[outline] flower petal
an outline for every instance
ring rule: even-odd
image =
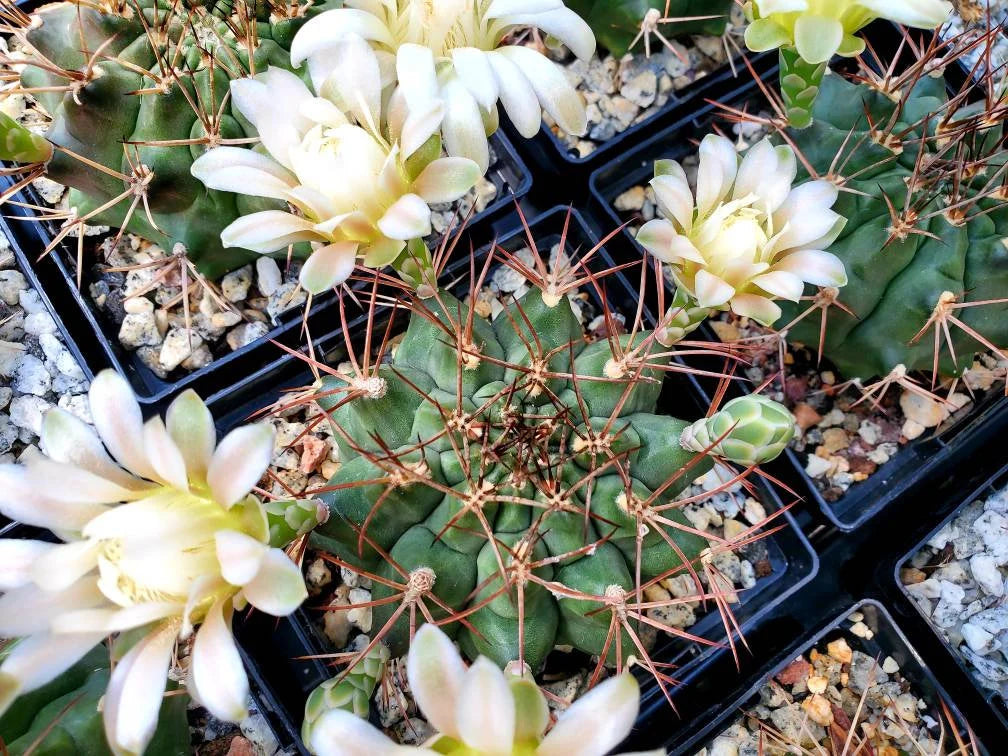
[[[298,242],[317,239],[318,235],[312,228],[313,224],[308,220],[283,211],[275,210],[265,210],[240,217],[220,232],[222,243],[227,247],[239,247],[262,253],[272,252],[286,248],[290,244]]]
[[[729,301],[735,293],[735,289],[722,279],[706,270],[702,269],[695,274],[695,289],[694,293],[699,307],[718,307]]]
[[[696,208],[701,216],[705,216],[724,199],[735,180],[738,169],[738,156],[733,142],[725,137],[710,133],[701,142],[699,149],[699,159],[696,183]]]
[[[25,585],[31,581],[32,566],[36,561],[49,551],[59,547],[55,544],[43,541],[13,538],[0,539],[0,591],[5,591]]]
[[[364,719],[348,711],[341,709],[332,709],[324,713],[312,725],[310,731],[311,742],[305,744],[311,752],[320,756],[395,756],[399,754],[416,754],[420,749],[398,745]]]
[[[240,655],[236,647],[230,626],[231,604],[228,599],[220,599],[210,609],[194,640],[191,659],[188,688],[201,705],[208,709],[213,716],[226,721],[239,722],[247,716],[247,702],[249,695],[249,684]]]
[[[790,272],[806,282],[818,286],[842,287],[846,285],[848,280],[843,262],[834,254],[818,250],[800,250],[789,253],[774,264],[773,270]]]
[[[87,471],[127,489],[136,490],[148,488],[150,484],[130,474],[112,460],[94,429],[70,413],[55,406],[44,415],[41,437],[43,449],[48,457],[55,462],[67,464]]]
[[[237,428],[224,437],[215,451],[207,471],[207,481],[215,500],[224,506],[229,507],[245,497],[264,474],[272,457],[275,430],[267,423],[263,422]]]
[[[439,129],[444,119],[444,104],[441,99],[431,100],[426,108],[410,109],[402,125],[399,139],[403,157],[408,158],[423,146]]]
[[[98,632],[106,634],[121,632],[148,625],[153,622],[177,616],[185,606],[178,602],[143,602],[130,606],[111,609],[103,608],[68,611],[54,618],[51,625],[53,634],[71,634],[79,632]]]
[[[639,686],[631,674],[623,673],[596,686],[574,702],[560,717],[557,723],[537,749],[537,756],[603,756],[620,743],[631,731],[639,709]]]
[[[400,45],[396,51],[396,71],[400,89],[404,93],[409,110],[426,109],[432,101],[439,99],[439,89],[433,52],[428,46],[412,43],[405,43]]]
[[[231,146],[220,146],[205,152],[194,161],[191,167],[191,174],[209,188],[241,194],[278,199],[285,199],[285,192],[298,184],[292,174],[271,158],[249,149]]]
[[[484,122],[478,104],[465,86],[458,79],[452,79],[445,83],[442,92],[445,104],[445,110],[441,128],[445,149],[449,155],[469,158],[479,165],[481,172],[485,172],[489,164],[489,149]]]
[[[108,369],[102,371],[94,378],[89,393],[89,402],[92,419],[98,434],[114,458],[132,473],[147,478],[153,478],[154,471],[144,453],[142,413],[133,392],[126,380],[116,371]]]
[[[762,52],[790,44],[791,40],[789,32],[783,26],[768,18],[754,19],[745,29],[744,40],[747,47],[754,52]]]
[[[0,596],[0,637],[13,638],[48,631],[50,623],[61,614],[67,611],[96,607],[108,603],[93,581],[79,581],[60,591],[44,591],[33,585],[26,585],[9,591]]]
[[[578,59],[587,60],[593,56],[596,46],[595,36],[590,26],[571,8],[561,7],[542,12],[513,14],[501,19],[510,25],[527,26],[534,26],[559,40],[570,49]]]
[[[96,568],[101,544],[96,541],[84,540],[52,547],[44,553],[39,555],[31,570],[32,581],[44,591],[58,591],[67,589],[79,579]]]
[[[354,117],[359,124],[379,124],[381,101],[381,74],[378,60],[370,46],[362,37],[352,34],[339,39],[330,50],[335,67],[319,89],[320,95],[331,100],[345,113]]]
[[[384,235],[392,239],[407,240],[424,237],[431,233],[431,214],[429,206],[422,198],[415,194],[406,194],[399,198],[385,213],[377,222],[377,226]]]
[[[529,81],[517,66],[505,57],[490,52],[487,57],[496,79],[500,100],[508,117],[519,133],[526,138],[533,138],[541,127],[542,111],[538,98]]]
[[[297,609],[308,596],[301,569],[280,548],[272,548],[267,551],[255,577],[243,586],[243,594],[250,604],[261,611],[274,616],[287,616]]]
[[[481,107],[485,110],[489,110],[495,105],[499,95],[498,83],[490,63],[490,56],[483,50],[473,47],[458,47],[451,51],[453,66],[455,72]]]
[[[676,222],[681,230],[687,231],[693,226],[694,204],[694,197],[690,190],[684,170],[678,162],[670,161],[667,165],[668,172],[654,177],[649,183],[655,193],[656,201],[663,215]]]
[[[188,389],[171,402],[167,410],[165,420],[168,432],[182,454],[188,476],[198,480],[204,480],[216,443],[216,432],[212,415],[203,401],[192,389]]]
[[[794,32],[795,46],[800,56],[808,63],[822,63],[827,61],[837,52],[844,37],[844,29],[840,21],[836,19],[808,13],[800,15],[795,21]]]
[[[442,734],[457,738],[460,734],[456,721],[456,710],[462,700],[461,693],[466,670],[458,651],[446,634],[434,625],[428,623],[421,626],[416,632],[407,661],[407,673],[410,686],[419,709],[435,729]]]
[[[344,282],[354,270],[359,243],[355,242],[335,242],[314,250],[302,268],[299,278],[300,284],[311,294],[320,294]]]
[[[800,299],[804,288],[804,283],[801,277],[778,268],[755,276],[750,281],[755,285],[774,296],[796,302]]]
[[[919,28],[932,29],[944,23],[954,8],[947,0],[912,0],[896,3],[889,0],[859,0],[858,4],[880,17],[908,26]]]
[[[670,222],[660,219],[655,219],[646,223],[639,229],[636,239],[645,249],[664,262],[675,264],[680,264],[684,261],[688,260],[702,265],[706,262],[689,238],[678,233]]]
[[[453,202],[461,197],[474,186],[481,175],[478,165],[470,159],[459,157],[448,157],[435,160],[428,164],[413,183],[413,191],[429,204]]]
[[[135,644],[113,669],[104,699],[103,718],[106,736],[115,754],[141,754],[155,732],[176,636],[171,625],[163,625]]]
[[[505,46],[495,51],[494,55],[502,55],[518,66],[533,88],[542,107],[553,119],[562,130],[569,134],[581,136],[587,132],[587,116],[583,99],[573,87],[559,67],[539,52],[523,46]]]
[[[753,294],[743,293],[733,297],[731,301],[731,310],[738,315],[750,318],[765,326],[772,325],[781,315],[781,308],[768,298]]]
[[[242,586],[251,581],[258,572],[269,549],[267,545],[241,532],[230,530],[223,530],[215,533],[216,552],[223,578],[233,585]]]
[[[41,634],[21,639],[12,648],[0,666],[0,715],[6,710],[18,695],[39,688],[55,678],[79,660],[104,637],[97,634],[79,634],[54,637],[46,634]]]
[[[166,429],[164,423],[160,417],[154,416],[144,426],[144,442],[146,455],[150,460],[159,478],[178,490],[185,492],[189,491],[186,463],[181,451]]]
[[[23,524],[36,526],[62,532],[76,532],[81,530],[88,522],[108,509],[103,503],[60,501],[46,495],[47,486],[22,465],[5,464],[0,466],[0,513]]]
[[[353,8],[341,8],[324,12],[307,21],[296,34],[292,42],[290,51],[291,63],[296,67],[316,51],[332,45],[334,41],[348,34],[356,34],[367,40],[395,48],[395,42],[389,30],[378,17],[366,11]]]
[[[464,675],[456,710],[456,719],[460,737],[467,747],[478,752],[506,754],[512,752],[515,723],[515,708],[509,685],[502,671],[486,657],[479,657]]]

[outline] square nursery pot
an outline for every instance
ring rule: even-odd
[[[322,660],[304,657],[337,651],[322,635],[311,616],[312,610],[303,608],[290,618],[279,621],[261,614],[244,616],[234,628],[251,668],[250,677],[258,684],[260,709],[269,714],[282,744],[300,749],[300,728],[305,700],[314,686],[337,673]],[[735,615],[744,632],[775,613],[782,601],[814,577],[818,569],[818,558],[789,513],[785,511],[773,521],[778,529],[762,541],[771,572],[752,588],[739,591],[740,603],[734,606]],[[287,354],[257,376],[248,376],[251,390],[242,389],[241,395],[258,397],[237,406],[224,393],[212,397],[209,404],[222,432],[274,401],[285,387],[310,385],[314,379],[301,360]],[[566,249],[569,254],[592,247],[597,241],[577,212],[560,206],[531,221],[532,236],[542,254],[558,242],[570,212]],[[654,650],[655,660],[677,665],[673,675],[684,683],[699,673],[711,658],[729,654],[728,648],[701,647],[672,638],[660,638]],[[705,397],[686,375],[670,372],[658,407],[674,414],[689,418],[702,416],[707,406]],[[610,277],[606,297],[617,312],[633,313],[636,309],[637,291],[619,272]],[[316,339],[315,356],[333,365],[345,359],[346,349],[341,329]],[[713,612],[703,617],[688,631],[714,639],[725,637],[720,617]],[[769,514],[783,507],[775,492],[759,478],[754,478],[757,494]],[[497,242],[505,249],[516,250],[525,246],[525,230],[518,227]],[[445,280],[451,281],[468,272],[469,260],[459,260],[446,271]],[[599,269],[614,265],[605,250],[596,256]],[[645,693],[645,699],[659,698],[667,705],[653,681]],[[349,328],[360,329],[365,321],[361,315]],[[485,259],[487,248],[477,252],[478,259]]]
[[[721,701],[703,718],[669,737],[658,731],[650,733],[648,748],[659,742],[674,756],[694,756],[704,751],[713,756],[728,752],[710,748],[718,736],[760,703],[759,691],[801,657],[805,657],[813,648],[824,654],[829,643],[843,638],[854,653],[860,652],[878,663],[879,669],[888,656],[900,667],[895,674],[903,677],[909,685],[910,692],[927,703],[928,707],[923,713],[938,722],[942,721],[940,700],[944,700],[959,723],[964,721],[954,699],[949,697],[942,684],[907,639],[884,606],[872,600],[865,600],[856,604],[810,637],[800,640],[785,653],[768,660],[763,670],[742,693]],[[850,630],[856,625],[855,619],[868,633],[857,627],[860,636]],[[867,752],[871,749],[859,750],[851,744],[850,753]],[[952,734],[946,729],[946,742],[952,741]],[[809,752],[825,752],[813,747]],[[935,738],[937,731],[933,730],[929,733]],[[787,691],[790,683],[783,686]]]
[[[979,397],[968,411],[958,413],[941,425],[904,445],[864,481],[853,483],[837,501],[827,501],[805,471],[805,455],[788,448],[784,456],[772,466],[816,506],[831,525],[846,533],[861,526],[895,500],[940,474],[955,456],[977,450],[1007,419],[1008,399],[994,387]],[[627,219],[615,207],[616,199],[630,188],[645,185],[653,175],[653,162],[658,159],[681,159],[696,152],[695,144],[710,132],[719,109],[713,104],[706,105],[651,137],[643,143],[593,172],[590,178],[591,207],[605,228],[615,228]],[[767,104],[755,81],[740,86],[720,102],[736,108],[749,108],[752,112]],[[624,228],[610,244],[617,260],[638,259],[648,253],[636,242],[629,228]],[[719,340],[712,328],[706,323],[696,332],[708,340]],[[767,86],[776,87],[777,68],[772,68],[762,77]],[[732,390],[747,391],[750,385],[746,380],[735,380]],[[709,369],[717,364],[705,361],[704,367]],[[668,297],[674,291],[667,287]]]
[[[213,345],[213,361],[190,372],[178,366],[162,379],[139,357],[138,352],[124,347],[118,339],[119,326],[105,309],[99,308],[89,290],[99,279],[97,266],[85,257],[80,289],[77,285],[76,238],[63,239],[44,259],[41,254],[59,230],[54,223],[35,220],[32,210],[9,203],[5,208],[11,215],[10,235],[21,257],[28,259],[46,297],[57,302],[69,324],[69,334],[92,373],[111,365],[129,380],[142,406],[161,409],[174,396],[187,388],[193,388],[202,396],[229,389],[242,376],[255,372],[279,352],[272,340],[296,349],[302,341],[301,330],[305,308],[303,304],[284,311],[273,319],[266,334],[252,342],[232,351],[222,338]],[[470,218],[465,231],[469,237],[482,243],[492,238],[494,220],[505,214],[514,202],[528,192],[532,181],[531,174],[504,135],[499,132],[491,138],[491,147],[498,157],[486,177],[496,188],[495,200]],[[332,291],[314,298],[309,315],[309,323],[333,317],[330,311],[337,299]],[[40,196],[33,186],[28,186],[13,199],[42,205]],[[430,244],[435,244],[439,238],[432,235]]]
[[[962,679],[976,690],[977,696],[985,701],[1001,727],[1008,731],[1008,671],[1003,649],[997,648],[1008,636],[1004,630],[993,633],[987,644],[981,644],[987,630],[1003,623],[1008,629],[1008,604],[1003,593],[998,597],[996,586],[990,586],[994,593],[988,593],[978,582],[978,577],[1001,582],[1001,591],[1005,591],[1005,575],[998,563],[1004,560],[1008,544],[1008,466],[1004,466],[977,488],[950,500],[955,509],[896,563],[895,581],[904,599],[899,608],[906,606],[905,627],[927,625],[921,632],[935,635],[935,645],[941,644],[948,665],[959,672]],[[938,586],[922,581],[925,577],[952,583],[958,577],[959,581],[950,588],[941,583],[954,599],[959,597],[955,588],[959,583],[977,596],[977,606],[971,607],[973,600],[963,599],[961,604],[941,599]],[[970,631],[963,632],[964,624],[970,624]],[[975,651],[968,641],[978,645]]]

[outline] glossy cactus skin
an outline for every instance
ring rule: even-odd
[[[250,127],[232,112],[229,101],[220,109],[232,77],[248,74],[250,66],[245,44],[236,40],[231,30],[236,2],[210,4],[161,0],[133,0],[114,12],[89,3],[63,2],[43,6],[33,14],[34,24],[27,33],[28,42],[51,63],[70,72],[84,72],[92,61],[93,74],[72,91],[38,92],[39,102],[54,119],[46,136],[53,144],[130,177],[139,162],[153,173],[145,194],[157,229],[151,227],[142,202],[133,211],[126,228],[171,250],[180,241],[203,273],[213,277],[246,263],[256,255],[246,250],[223,248],[219,232],[239,215],[260,207],[229,193],[208,190],[189,173],[193,159],[205,149],[205,144],[157,146],[129,143],[200,139],[206,136],[204,121],[195,114],[198,108],[212,123],[220,113],[218,135],[222,140],[255,136]],[[70,204],[81,216],[100,208],[125,190],[123,179],[99,170],[58,149],[48,164],[48,177],[71,188]],[[329,1],[315,4],[302,17],[277,21],[253,20],[259,40],[251,64],[259,72],[272,65],[291,69],[288,47],[296,30],[312,15],[338,4]],[[68,78],[30,64],[23,69],[22,84],[26,87],[62,87]],[[93,217],[91,224],[121,227],[131,202],[129,197]],[[212,65],[208,54],[193,42],[197,26],[205,48],[217,45]],[[161,78],[160,84],[138,71],[147,70]],[[153,33],[148,37],[140,13]]]
[[[305,744],[313,741],[311,731],[316,721],[327,711],[337,708],[349,711],[365,719],[369,716],[371,698],[384,673],[389,657],[388,649],[382,644],[378,643],[350,669],[328,680],[317,687],[309,696],[305,706],[305,716],[302,726],[302,739]]]
[[[440,603],[431,610],[435,620],[475,608],[462,622],[450,620],[443,625],[471,659],[483,654],[501,665],[520,658],[537,670],[554,647],[564,643],[591,654],[603,654],[610,620],[599,608],[634,591],[638,561],[642,581],[682,569],[682,558],[693,562],[709,544],[704,538],[673,526],[689,523],[678,507],[660,510],[670,524],[644,528],[638,558],[636,509],[664,505],[714,464],[712,458],[684,448],[678,441],[688,422],[656,412],[666,351],[648,331],[619,336],[621,356],[632,341],[646,356],[643,369],[626,367],[608,339],[589,342],[567,299],[532,288],[491,322],[473,317],[469,347],[459,347],[449,336],[470,319],[467,307],[445,291],[425,301],[430,310],[414,314],[391,363],[382,365],[358,398],[343,403],[337,392],[347,384],[339,378],[325,378],[319,397],[339,430],[342,467],[329,482],[329,520],[312,533],[313,546],[389,581],[409,582],[405,593],[432,590]],[[504,565],[535,563],[527,568],[540,580],[522,579],[520,589],[501,593],[499,556]],[[402,612],[383,639],[395,656],[407,652],[410,612]],[[381,629],[401,605],[393,600],[373,607],[373,627]],[[373,599],[378,603],[394,593],[382,580],[375,580]],[[578,598],[542,584],[541,580],[579,593]],[[611,460],[618,456],[628,481]],[[624,633],[622,649],[634,648]]]
[[[897,102],[866,84],[854,84],[836,75],[827,75],[815,105],[813,126],[790,132],[795,145],[821,176],[829,173],[834,162],[850,191],[842,191],[834,209],[849,219],[845,230],[828,250],[843,260],[850,282],[839,291],[839,301],[856,313],[854,318],[835,307],[829,308],[823,353],[848,378],[884,377],[901,364],[909,370],[933,371],[935,348],[933,324],[920,334],[947,291],[960,303],[1003,299],[1008,291],[1008,209],[1002,193],[984,197],[1003,183],[996,175],[1005,158],[996,156],[1000,127],[979,128],[966,143],[980,170],[959,183],[964,220],[949,221],[948,197],[954,189],[956,146],[942,158],[943,136],[934,134],[942,109],[948,99],[943,77],[925,76],[902,99],[900,116],[891,121]],[[961,308],[954,315],[999,348],[1008,344],[1008,302]],[[986,348],[960,328],[949,325],[958,365],[942,339],[938,372],[950,376],[970,365],[972,352]],[[790,328],[790,339],[812,345],[819,343],[819,317],[816,313]],[[897,236],[886,197],[899,215],[909,206],[921,217],[914,230]],[[915,170],[924,122],[929,132],[921,169]],[[785,324],[808,306],[806,302],[786,307],[781,322]],[[956,118],[969,118],[970,111],[960,111]],[[874,131],[864,115],[870,113]],[[907,202],[908,185],[913,193]]]

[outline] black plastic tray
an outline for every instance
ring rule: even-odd
[[[673,737],[664,744],[671,754],[689,756],[697,753],[728,727],[751,706],[760,689],[796,658],[814,647],[819,647],[839,637],[845,638],[853,650],[859,650],[880,660],[890,655],[900,666],[899,673],[911,683],[914,694],[930,703],[928,713],[937,721],[942,721],[940,701],[944,699],[960,723],[963,719],[956,705],[900,629],[884,606],[873,600],[864,600],[851,607],[808,639],[804,639],[773,662],[772,670],[759,678],[744,694],[725,706],[722,713],[686,740]],[[867,640],[854,636],[849,630],[851,624],[847,619],[853,612],[860,612],[864,617],[863,621],[873,633],[873,638]]]
[[[957,517],[966,505],[994,494],[1008,486],[1008,464],[978,487],[956,501],[955,508],[941,523],[925,536],[897,563],[894,573],[894,580],[906,601],[920,612],[919,617],[932,630],[947,652],[951,660],[974,684],[979,695],[986,700],[991,709],[1008,732],[1008,703],[999,692],[983,687],[975,678],[975,674],[957,650],[944,637],[941,633],[920,610],[917,604],[900,579],[900,571],[909,561],[934,535]]]
[[[140,360],[136,353],[125,348],[117,340],[118,327],[95,304],[86,289],[94,279],[89,261],[85,260],[81,290],[77,288],[76,249],[75,240],[63,241],[45,259],[31,261],[43,277],[42,267],[52,267],[56,272],[45,277],[50,297],[75,301],[81,319],[90,327],[78,329],[76,336],[78,344],[91,355],[92,365],[102,364],[111,365],[129,380],[141,404],[159,408],[184,388],[193,388],[201,395],[227,389],[234,381],[234,377],[254,370],[278,352],[269,340],[276,340],[295,348],[299,342],[304,306],[280,314],[278,321],[264,337],[218,358],[202,368],[187,373],[179,368],[166,379],[162,379]],[[532,181],[530,173],[506,138],[499,132],[490,139],[499,157],[497,175],[490,175],[499,190],[496,199],[469,221],[466,234],[483,242],[491,237],[493,220],[506,213],[516,199],[528,192]],[[33,217],[32,211],[10,204],[15,219],[11,229],[21,247],[38,257],[57,232],[52,224],[27,220]],[[312,323],[325,316],[336,300],[336,295],[331,292],[314,298],[309,319]],[[21,197],[38,205],[37,193],[30,187],[20,193]]]
[[[267,693],[262,708],[280,713],[273,726],[289,745],[296,745],[305,700],[311,688],[318,683],[320,661],[294,662],[276,656],[303,656],[328,652],[306,614],[312,610],[303,608],[290,619],[277,624],[273,618],[260,616],[236,623],[236,631],[255,670],[251,675]],[[773,573],[759,580],[753,589],[739,591],[740,603],[733,606],[744,632],[774,613],[777,606],[814,576],[818,568],[817,556],[788,511],[774,521],[783,527],[766,540]],[[226,397],[211,398],[210,406],[222,431],[242,421],[280,396],[283,388],[309,385],[313,378],[300,359],[286,354],[281,365],[249,379],[257,388],[244,394],[257,394],[257,399],[239,407],[232,407],[218,415],[216,404],[226,405]],[[558,240],[569,211],[571,214],[566,249],[569,253],[595,245],[596,241],[579,214],[560,206],[531,221],[530,226],[539,249],[544,254]],[[701,672],[705,663],[713,657],[731,653],[727,648],[702,647],[670,638],[660,641],[654,652],[656,659],[676,665],[675,677],[685,683]],[[675,405],[674,413],[691,417],[701,416],[707,407],[706,399],[687,376],[674,372],[667,379],[661,402]],[[607,298],[617,311],[630,312],[636,307],[637,289],[618,273],[608,279]],[[344,337],[341,329],[315,340],[315,353],[330,362],[339,361],[345,353]],[[723,641],[724,630],[717,612],[712,612],[689,628],[690,632]],[[770,514],[783,505],[771,487],[754,476],[758,496]],[[519,229],[499,240],[500,246],[513,249],[524,245],[525,230]],[[645,699],[654,698],[668,706],[656,684],[645,682]],[[606,254],[597,255],[601,266],[613,265]],[[468,260],[456,262],[456,270],[468,269]],[[450,269],[445,280],[453,279]]]
[[[995,389],[982,396],[971,410],[940,428],[901,447],[897,453],[866,480],[852,485],[837,502],[828,502],[807,475],[798,455],[790,448],[786,450],[787,465],[777,464],[773,466],[801,487],[802,493],[815,503],[827,521],[840,530],[849,531],[862,526],[892,502],[939,473],[960,450],[967,454],[988,437],[987,425],[996,422],[1008,406],[1008,400]],[[589,180],[593,208],[612,228],[623,222],[612,206],[615,198],[630,187],[647,183],[652,174],[654,160],[661,158],[679,159],[695,151],[693,142],[709,132],[718,108],[709,104],[647,140],[636,148],[594,172]],[[637,243],[628,229],[624,229],[612,246],[623,259],[639,258],[647,254]],[[752,81],[735,90],[725,102],[734,105],[765,102],[756,83]],[[768,85],[775,86],[776,68],[767,71],[764,78]],[[706,324],[698,331],[711,340],[718,340],[711,329]],[[741,391],[748,384],[736,380],[733,385]]]

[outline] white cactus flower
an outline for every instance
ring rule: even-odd
[[[409,652],[407,667],[408,682],[419,710],[437,732],[422,747],[399,746],[361,717],[343,709],[328,710],[313,724],[308,748],[319,756],[389,756],[412,753],[463,753],[475,756],[604,756],[628,735],[638,714],[640,693],[636,680],[628,671],[602,682],[572,704],[547,734],[551,716],[544,696],[529,673],[513,662],[504,672],[486,657],[480,657],[467,669],[452,641],[437,626],[427,623],[417,630]]]
[[[195,632],[187,689],[216,717],[237,722],[245,716],[249,685],[230,628],[232,610],[248,603],[276,617],[290,614],[308,596],[300,570],[282,550],[271,546],[267,509],[250,491],[265,471],[273,452],[273,430],[267,423],[240,427],[218,442],[210,411],[191,390],[181,395],[170,405],[164,422],[159,416],[145,422],[127,381],[110,369],[95,377],[88,397],[96,431],[69,413],[55,407],[45,415],[41,436],[44,451],[22,465],[0,465],[0,513],[23,523],[53,530],[65,543],[10,539],[0,541],[0,637],[18,639],[0,666],[0,714],[19,696],[52,680],[110,634],[137,631],[142,634],[114,668],[104,700],[103,717],[108,743],[115,754],[140,754],[155,731],[167,675],[178,642]],[[309,528],[321,518],[309,507]]]
[[[310,19],[292,40],[291,59],[296,67],[306,60],[317,92],[334,83],[365,73],[393,89],[389,105],[389,122],[402,123],[411,120],[432,120],[440,128],[448,154],[472,158],[485,172],[489,162],[487,136],[497,129],[499,101],[519,132],[527,138],[538,133],[544,109],[566,133],[584,135],[588,123],[584,103],[558,66],[530,47],[507,43],[512,32],[527,27],[537,28],[565,43],[578,58],[589,59],[595,51],[595,38],[588,24],[559,0],[347,0],[342,8],[328,11]],[[369,49],[356,43],[366,39]]]
[[[701,307],[733,311],[769,326],[782,314],[774,298],[798,301],[806,284],[840,287],[848,281],[842,261],[825,250],[841,231],[846,220],[831,209],[839,190],[827,180],[814,180],[792,187],[796,174],[796,158],[790,146],[773,146],[766,138],[749,148],[740,162],[733,141],[718,135],[707,135],[700,145],[695,195],[679,162],[665,161],[660,166],[662,172],[651,181],[662,218],[645,223],[636,238],[643,247],[668,265],[676,282]]]
[[[192,165],[191,173],[210,188],[287,201],[294,211],[266,210],[242,216],[222,231],[223,244],[265,253],[283,250],[291,243],[309,241],[315,249],[301,270],[300,282],[309,293],[319,293],[345,281],[359,260],[374,269],[392,263],[405,251],[407,243],[432,233],[430,204],[455,201],[472,188],[482,173],[473,161],[456,157],[439,157],[440,147],[431,138],[437,124],[414,120],[391,133],[380,130],[381,83],[353,70],[344,70],[341,80],[318,89],[323,96],[317,98],[296,75],[274,67],[258,76],[231,81],[232,104],[256,127],[268,156],[258,151],[234,146],[219,146],[201,155]]]
[[[827,62],[833,55],[852,56],[860,54],[864,49],[864,41],[854,34],[876,19],[887,19],[910,27],[932,29],[944,24],[953,8],[948,0],[749,0],[745,7],[751,22],[746,28],[745,41],[749,49],[760,52],[783,46],[794,46],[802,58],[809,63]]]

